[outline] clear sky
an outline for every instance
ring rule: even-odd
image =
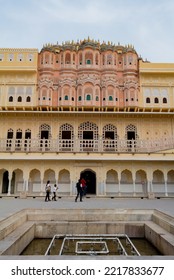
[[[45,43],[51,43],[55,44],[58,42],[73,40],[75,41],[90,38],[96,40],[111,42],[118,45],[118,41],[122,45],[132,44],[141,57],[152,62],[170,62],[174,63],[174,0],[0,0],[0,48],[36,48],[40,51]]]

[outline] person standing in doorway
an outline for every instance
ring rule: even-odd
[[[45,202],[48,201],[50,201],[50,197],[51,189],[50,181],[48,180],[45,188],[46,194],[45,198]]]
[[[83,176],[82,178],[81,176],[80,182],[83,192],[84,195],[86,195],[87,190],[87,186],[86,181]]]

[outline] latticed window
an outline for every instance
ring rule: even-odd
[[[60,140],[65,139],[73,139],[74,137],[74,130],[73,126],[67,123],[66,123],[61,126],[60,127],[59,134],[59,138]]]
[[[78,127],[78,138],[81,139],[85,139],[89,140],[90,139],[97,140],[98,138],[98,126],[95,124],[91,122],[88,121],[83,123]]]
[[[7,132],[7,139],[12,139],[13,137],[13,129],[9,129]]]
[[[16,132],[16,139],[22,139],[22,130],[20,129],[19,128]]]
[[[51,137],[51,129],[50,125],[46,124],[42,124],[39,129],[39,138],[42,139],[50,139]]]
[[[10,139],[13,139],[13,132],[14,134],[13,129],[9,128],[11,129],[8,129],[7,133],[7,137],[6,148],[8,150],[11,148],[12,144],[12,140]]]
[[[31,139],[31,131],[32,130],[29,129],[25,130],[25,139]]]
[[[125,131],[126,133],[125,134],[125,138],[128,140],[136,140],[138,137],[137,133],[137,129],[135,125],[130,124],[126,127]]]
[[[117,133],[117,129],[114,125],[110,124],[108,124],[104,126],[103,129],[102,138],[105,139],[109,139],[116,140],[118,138]]]

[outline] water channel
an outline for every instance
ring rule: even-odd
[[[69,235],[65,236],[58,235],[60,236],[55,236],[51,239],[49,238],[43,239],[39,238],[35,238],[23,251],[20,255],[113,255],[125,255],[129,256],[134,255],[150,256],[157,255],[161,255],[157,248],[156,248],[147,240],[143,238],[130,238],[124,235],[114,236],[107,235],[102,236],[86,236],[88,235],[79,236],[77,235],[73,236]]]

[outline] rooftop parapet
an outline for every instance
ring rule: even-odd
[[[57,41],[57,44],[53,44],[49,43],[45,44],[41,50],[41,52],[46,50],[49,51],[53,52],[58,53],[65,50],[70,49],[68,50],[75,51],[82,50],[86,48],[90,48],[96,50],[100,50],[98,51],[103,52],[109,50],[114,51],[120,53],[124,53],[131,52],[136,53],[136,51],[134,48],[134,46],[129,44],[130,45],[123,46],[118,43],[117,45],[112,42],[108,41],[108,42],[103,41],[102,43],[98,40],[90,39],[88,36],[88,39],[73,41],[66,41],[61,43],[63,44],[59,44]]]

